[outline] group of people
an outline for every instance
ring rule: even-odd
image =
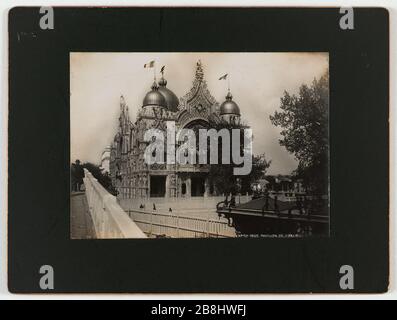
[[[236,207],[236,196],[233,194],[231,194],[230,202],[228,199],[229,195],[226,195],[226,198],[224,202],[225,206],[226,207],[231,208]]]

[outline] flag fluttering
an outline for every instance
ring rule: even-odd
[[[160,72],[162,75],[164,72],[165,66],[162,66]]]
[[[154,59],[153,61],[151,61],[148,63],[144,64],[144,68],[153,68],[155,64],[155,63]]]
[[[156,71],[155,60],[153,60],[148,63],[144,64],[144,68],[153,68],[153,76],[155,83],[156,81]]]
[[[230,93],[230,77],[229,79],[228,74],[225,74],[218,79],[220,80],[227,80],[228,86],[228,90]]]

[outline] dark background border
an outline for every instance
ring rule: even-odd
[[[339,26],[339,8],[299,8],[222,8],[67,8],[55,7],[55,30],[40,30],[39,25],[39,8],[18,7],[10,10],[9,17],[9,123],[8,268],[9,291],[17,293],[43,292],[39,287],[39,267],[44,264],[53,265],[55,273],[55,292],[346,292],[339,289],[340,265],[353,265],[355,273],[354,292],[384,292],[388,286],[388,249],[389,159],[388,155],[389,55],[389,15],[386,9],[364,8],[354,9],[355,30],[341,30]],[[69,240],[69,154],[70,150],[69,119],[69,55],[72,51],[113,52],[183,52],[188,51],[265,52],[330,52],[330,109],[331,237],[299,239],[199,239],[115,240]]]

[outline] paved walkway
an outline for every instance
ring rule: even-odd
[[[72,192],[71,195],[71,213],[70,230],[71,234],[70,235],[72,239],[89,239],[96,238],[94,226],[91,216],[89,212],[86,198],[85,193],[81,192]]]
[[[145,208],[144,210],[149,212],[153,211],[153,203],[156,207],[156,213],[166,214],[171,213],[169,209],[172,208],[172,214],[177,214],[184,216],[218,219],[218,215],[216,211],[216,204],[226,199],[223,195],[214,197],[202,197],[180,198],[156,198],[142,199],[138,198],[130,199],[118,199],[119,204],[125,211],[132,210],[142,210],[139,205],[144,204]],[[241,203],[245,202],[252,199],[245,196],[241,196]]]

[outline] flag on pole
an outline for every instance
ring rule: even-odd
[[[165,67],[166,66],[162,66],[160,72],[161,73],[163,74]]]
[[[229,74],[227,74],[223,75],[223,76],[218,79],[220,80],[226,80],[228,75]]]
[[[151,61],[148,63],[144,64],[144,68],[153,68],[155,63],[155,61]]]

